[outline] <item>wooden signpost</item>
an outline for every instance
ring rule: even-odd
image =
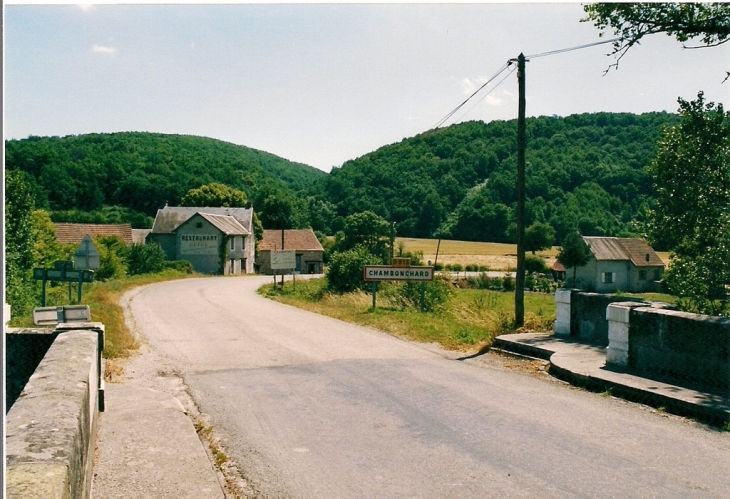
[[[425,266],[411,266],[409,258],[393,258],[390,266],[365,266],[363,270],[363,279],[367,282],[372,282],[372,294],[373,300],[372,309],[376,308],[376,301],[377,283],[380,281],[398,281],[421,282],[421,287],[420,306],[422,313],[424,309],[425,289],[425,282],[433,281],[434,275],[434,268]]]
[[[83,282],[93,282],[93,270],[84,269],[80,270],[73,269],[73,264],[69,261],[56,261],[54,269],[40,268],[33,269],[33,279],[42,281],[42,289],[41,306],[46,307],[46,285],[47,281],[54,281],[69,282],[69,286],[74,282],[78,283],[78,302],[81,303],[82,289]]]

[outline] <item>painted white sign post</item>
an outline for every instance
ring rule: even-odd
[[[391,266],[364,266],[363,271],[363,279],[368,282],[372,282],[372,291],[373,303],[372,308],[375,309],[376,305],[377,282],[384,281],[398,281],[421,282],[421,309],[422,313],[424,309],[425,289],[425,283],[434,280],[434,267],[410,266],[410,259],[394,258]]]

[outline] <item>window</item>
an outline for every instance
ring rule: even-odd
[[[615,274],[610,272],[604,272],[602,275],[602,282],[608,284],[613,283]]]
[[[230,240],[230,250],[235,250],[235,237],[232,237]]]
[[[645,281],[647,278],[647,271],[645,270],[640,270],[639,273],[639,280],[641,281]]]
[[[658,281],[661,280],[662,274],[662,270],[660,269],[655,269],[654,272],[654,280]]]
[[[196,224],[196,228],[200,229],[201,227],[202,229],[202,222],[197,222]]]

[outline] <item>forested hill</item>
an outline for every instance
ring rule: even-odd
[[[6,168],[23,170],[29,174],[36,196],[36,207],[52,210],[79,210],[89,212],[101,209],[103,205],[124,207],[153,216],[158,208],[168,203],[174,206],[188,190],[214,181],[245,191],[251,199],[257,190],[268,189],[292,193],[305,189],[325,173],[310,166],[289,161],[268,153],[214,139],[193,136],[130,132],[126,133],[96,134],[61,137],[30,137],[26,139],[5,141]]]
[[[389,221],[396,222],[398,236],[429,237],[441,232],[453,239],[505,242],[513,240],[516,196],[516,120],[490,122],[470,122],[428,132],[382,148],[343,165],[317,181],[311,192],[334,204],[338,215],[342,217],[365,210],[372,210]],[[526,159],[527,225],[537,222],[548,223],[556,230],[559,242],[568,231],[578,228],[585,235],[627,235],[636,230],[653,195],[651,182],[644,170],[654,154],[662,127],[678,123],[678,116],[666,113],[630,114],[597,113],[557,117],[528,118]]]

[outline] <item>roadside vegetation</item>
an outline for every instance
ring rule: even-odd
[[[431,309],[425,312],[419,312],[418,285],[414,294],[405,283],[380,283],[376,296],[376,308],[372,310],[372,295],[363,289],[341,294],[327,290],[327,279],[322,278],[296,282],[296,290],[291,282],[286,282],[282,291],[275,289],[272,283],[259,289],[260,294],[280,302],[356,324],[377,328],[402,338],[425,343],[436,343],[448,349],[470,351],[480,350],[491,345],[496,336],[513,331],[514,307],[514,293],[510,292],[454,287],[446,281],[435,281],[432,286],[444,289],[432,293],[445,295],[438,305],[432,303]],[[526,309],[526,321],[524,330],[537,331],[550,331],[555,318],[555,307],[553,294],[527,293],[525,297]]]

